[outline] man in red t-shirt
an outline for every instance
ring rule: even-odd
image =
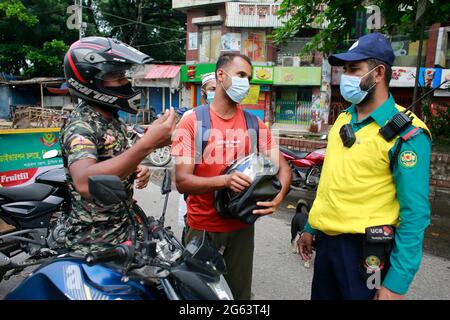
[[[227,53],[221,56],[216,65],[216,86],[215,97],[209,108],[211,123],[211,132],[200,163],[195,164],[195,137],[197,125],[197,118],[195,112],[182,119],[177,128],[172,146],[172,155],[176,157],[176,185],[180,193],[188,194],[187,207],[187,226],[186,243],[196,236],[200,236],[205,229],[211,237],[213,243],[223,255],[228,271],[225,276],[235,299],[246,300],[250,299],[253,262],[254,238],[254,226],[232,219],[222,219],[214,208],[214,191],[225,188],[239,193],[251,185],[251,178],[239,172],[221,176],[222,171],[235,160],[249,154],[251,144],[247,129],[244,113],[237,105],[248,93],[252,70],[251,61],[246,55]],[[275,142],[272,138],[270,131],[259,119],[259,151],[271,159],[279,168],[279,179],[283,188],[272,201],[256,203],[265,209],[254,210],[254,214],[271,214],[275,212],[288,192],[291,178],[291,171],[287,163],[281,155]]]

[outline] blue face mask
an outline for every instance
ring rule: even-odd
[[[241,78],[236,76],[232,77],[226,72],[224,71],[231,79],[232,83],[230,87],[226,90],[223,86],[223,83],[221,83],[222,87],[223,87],[227,94],[234,102],[239,103],[248,95],[250,86],[249,81],[247,78]]]
[[[363,76],[359,77],[360,76],[353,76],[342,74],[340,82],[340,91],[343,98],[347,101],[353,104],[359,104],[366,97],[369,92],[376,84],[375,82],[370,88],[366,90],[362,90],[360,86],[362,78],[363,78],[377,68],[375,67]]]
[[[208,104],[212,104],[211,103],[213,100],[215,95],[215,91],[207,91],[207,93],[206,100]]]

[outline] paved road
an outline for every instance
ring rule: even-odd
[[[291,253],[290,248],[290,221],[295,209],[288,209],[288,205],[295,205],[296,201],[300,195],[296,192],[291,192],[277,214],[259,219],[256,224],[256,244],[254,260],[253,292],[254,299],[271,300],[309,299],[313,269],[306,269],[298,255]],[[407,296],[408,299],[450,299],[450,260],[438,257],[425,253],[421,268],[414,281]],[[161,181],[161,172],[155,171],[151,179],[153,183],[143,191],[136,191],[136,197],[141,205],[149,215],[159,216],[161,212],[164,198],[159,192],[159,186],[155,185]],[[178,205],[179,194],[175,190],[170,196],[166,219],[168,225],[172,226],[178,236],[181,230],[177,223]],[[0,299],[26,276],[26,272],[0,284]]]

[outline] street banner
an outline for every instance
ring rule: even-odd
[[[0,130],[0,186],[7,187],[32,183],[37,175],[50,169],[62,167],[62,161],[61,157],[43,160],[43,154],[52,149],[60,150],[60,146],[58,140],[60,128],[40,128],[38,129],[16,129]]]

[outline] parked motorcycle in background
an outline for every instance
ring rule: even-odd
[[[0,188],[0,218],[15,228],[0,234],[0,281],[9,279],[13,275],[19,273],[26,267],[42,263],[48,258],[59,254],[64,250],[65,236],[64,217],[70,209],[70,194],[67,186],[65,173],[63,168],[56,168],[42,173],[37,176],[34,183],[24,186]],[[22,253],[30,255],[23,263],[15,263],[10,259]],[[48,159],[60,156],[58,150],[50,150],[44,154],[43,158]]]
[[[311,152],[300,152],[294,151],[284,146],[280,146],[280,151],[292,169],[292,175],[291,188],[295,190],[300,190],[304,189],[309,190],[317,190],[323,163],[325,156],[325,148],[318,149]],[[321,138],[326,140],[326,135]]]
[[[127,211],[132,230],[131,241],[102,251],[91,252],[84,256],[73,254],[65,254],[38,268],[14,290],[6,296],[6,300],[46,299],[95,300],[200,300],[234,299],[223,275],[226,271],[225,263],[221,254],[209,244],[208,235],[204,233],[201,239],[195,238],[184,248],[175,237],[168,227],[164,227],[164,218],[168,195],[170,191],[170,172],[166,170],[162,190],[166,197],[163,213],[160,219],[146,216],[142,210],[135,210],[126,204],[126,192],[119,178],[114,176],[99,176],[89,177],[89,192],[95,200],[105,205],[122,204]]]
[[[163,167],[170,163],[172,159],[170,152],[171,148],[170,145],[155,150],[149,154],[145,159],[153,166],[159,167]],[[134,125],[130,127],[131,134],[130,137],[130,144],[132,145],[138,141],[145,133],[147,130],[147,128],[144,128],[137,125]],[[183,108],[175,108],[178,119],[182,119],[183,114],[193,109]],[[156,115],[154,108],[150,108],[151,112],[150,113],[150,119],[152,123],[156,119],[161,115]]]

